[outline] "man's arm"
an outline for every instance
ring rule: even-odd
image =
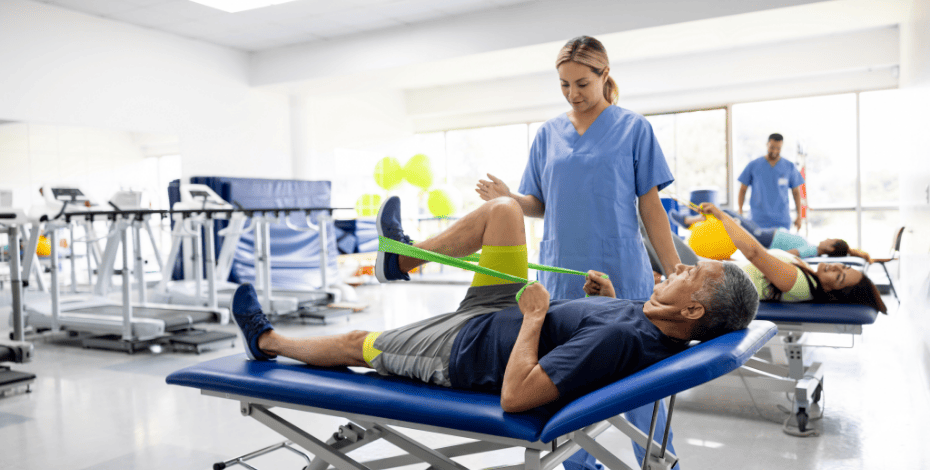
[[[743,216],[743,206],[746,194],[748,187],[747,185],[741,183],[741,186],[738,193],[737,211],[740,216]]]
[[[505,412],[515,413],[532,409],[558,399],[559,393],[556,386],[539,364],[538,350],[541,330],[549,307],[549,294],[541,284],[535,283],[526,287],[519,301],[519,307],[524,316],[521,328],[513,348],[505,370],[501,395],[501,406]]]
[[[800,186],[792,188],[793,195],[794,197],[797,214],[796,218],[794,222],[796,229],[800,230],[802,218],[801,215],[801,203]]]

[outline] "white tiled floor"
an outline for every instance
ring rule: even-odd
[[[74,343],[38,341],[35,362],[14,368],[38,374],[33,393],[0,399],[0,469],[208,469],[217,462],[282,440],[275,434],[253,420],[240,416],[236,402],[201,396],[196,390],[165,385],[164,378],[169,372],[205,360],[241,352],[227,348],[201,355],[145,352],[134,354],[82,349]],[[782,434],[780,425],[759,417],[745,389],[707,385],[679,395],[674,415],[675,443],[684,469],[849,469],[930,468],[930,394],[923,373],[913,371],[919,354],[928,354],[912,328],[912,312],[895,311],[897,301],[887,298],[893,314],[881,317],[858,338],[854,349],[809,349],[810,357],[825,363],[825,417],[812,425],[823,432],[820,437],[798,438]],[[454,309],[467,287],[463,285],[394,284],[363,287],[357,292],[372,305],[366,311],[325,326],[295,322],[278,324],[279,331],[295,335],[334,334],[354,329],[381,330]],[[326,439],[344,420],[297,413],[280,411],[318,437]],[[509,449],[460,460],[471,469],[516,463],[523,453]],[[302,458],[284,451],[251,461],[258,469],[302,469]],[[761,412],[770,419],[782,418],[775,405],[788,403],[783,395],[756,390],[752,392]],[[617,432],[606,432],[598,441],[630,458],[629,442]],[[377,442],[356,454],[363,460],[396,452],[390,444]],[[453,444],[457,439],[410,431],[411,435],[438,446]],[[811,338],[811,343],[848,344],[848,339],[824,336]],[[6,309],[0,309],[0,324],[7,335]],[[234,326],[218,327],[233,332]]]

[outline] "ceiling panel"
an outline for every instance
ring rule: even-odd
[[[280,46],[305,43],[364,32],[420,23],[460,13],[499,8],[509,4],[535,0],[296,0],[289,3],[235,13],[228,13],[186,0],[39,0],[46,3],[97,16],[250,51],[258,51]]]
[[[203,20],[227,14],[219,10],[195,3],[188,0],[174,0],[172,1],[162,2],[145,7],[149,11],[153,11],[162,13],[189,20]]]
[[[185,18],[182,18],[175,15],[156,11],[148,8],[138,8],[130,10],[124,11],[108,15],[108,17],[118,20],[138,25],[156,28],[166,25],[190,21]]]

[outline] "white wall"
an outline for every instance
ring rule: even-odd
[[[413,135],[413,131],[408,119],[402,91],[387,92],[383,91],[362,92],[324,97],[296,97],[292,99],[292,139],[294,154],[293,177],[299,179],[323,180],[331,178],[346,171],[356,171],[352,162],[337,160],[336,149],[365,150],[374,147],[389,147],[391,143],[401,141]],[[334,193],[341,189],[334,186]],[[371,166],[366,164],[366,171]]]
[[[575,0],[569,4],[561,0],[539,0],[506,7],[458,15],[451,19],[433,21],[381,31],[376,33],[266,51],[254,54],[252,82],[258,86],[314,79],[329,76],[343,76],[488,52],[558,41],[585,34],[598,35],[777,8],[816,3],[816,0],[719,0],[712,2],[697,2],[684,0],[629,0],[621,2],[609,0]]]
[[[814,37],[786,42],[645,60],[611,62],[611,75],[617,83],[620,95],[618,104],[641,113],[651,113],[715,107],[731,103],[897,87],[899,28],[887,27],[835,35]],[[555,69],[539,74],[406,91],[407,108],[417,131],[426,131],[507,123],[506,119],[517,117],[530,121],[543,121],[568,108],[559,88]]]
[[[909,332],[914,335],[918,344],[904,352],[904,359],[915,364],[915,379],[922,379],[923,390],[927,391],[925,399],[930,400],[930,154],[927,149],[927,131],[930,127],[927,111],[930,107],[930,19],[930,3],[925,0],[909,0],[907,21],[902,24],[901,63],[901,115],[902,127],[899,142],[895,142],[893,149],[903,152],[901,171],[901,221],[907,228],[902,244],[901,278],[899,283],[903,288],[903,302],[901,311],[910,318],[916,328]]]
[[[172,134],[180,137],[184,176],[215,175],[267,177],[290,177],[292,166],[290,152],[289,108],[287,97],[278,93],[250,88],[248,82],[249,60],[246,53],[233,50],[25,0],[3,0],[0,8],[0,119],[33,123],[56,124]],[[0,161],[0,167],[17,164],[9,161]]]

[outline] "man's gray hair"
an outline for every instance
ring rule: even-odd
[[[693,294],[693,300],[699,302],[704,306],[705,312],[695,325],[692,334],[692,340],[706,341],[730,332],[746,328],[755,317],[759,303],[759,299],[757,290],[749,275],[732,262],[723,262],[723,276],[718,280],[706,280],[701,289]]]

